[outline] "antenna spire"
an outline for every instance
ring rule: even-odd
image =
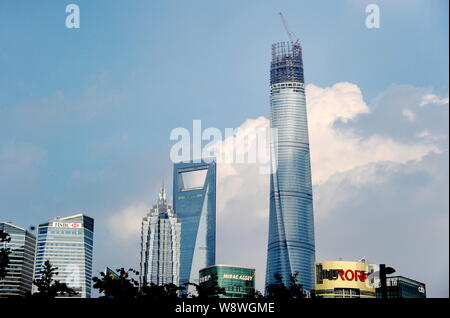
[[[159,195],[159,200],[162,201],[166,201],[166,193],[164,184],[164,180],[163,179],[162,184]]]

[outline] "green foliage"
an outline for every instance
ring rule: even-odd
[[[195,294],[189,295],[193,298],[205,299],[210,298],[217,298],[221,295],[226,293],[225,289],[218,286],[217,279],[217,274],[213,274],[209,281],[211,283],[201,284],[192,283],[190,282],[185,285],[191,285],[195,287],[196,291],[196,296]]]
[[[185,290],[185,287],[181,287],[176,285],[172,283],[163,285],[162,286],[152,283],[150,284],[144,284],[141,289],[140,294],[140,298],[146,299],[159,300],[159,299],[167,301],[168,300],[175,300],[179,298],[181,294],[181,291]]]
[[[264,299],[264,295],[261,292],[257,290],[253,290],[253,292],[249,294],[244,296],[243,299],[244,300],[249,300],[260,299]]]
[[[66,285],[66,284],[54,279],[54,276],[56,276],[60,273],[57,272],[58,268],[52,266],[48,259],[44,264],[44,266],[40,273],[40,278],[33,281],[33,284],[38,287],[38,292],[33,294],[32,296],[47,299],[53,299],[58,296],[74,296],[78,294],[76,291]]]
[[[124,268],[116,269],[117,276],[111,275],[107,275],[103,272],[100,273],[100,277],[93,277],[94,284],[93,288],[98,289],[100,293],[104,294],[103,298],[111,298],[119,300],[152,300],[156,301],[161,300],[165,302],[174,301],[181,298],[206,299],[217,298],[221,295],[225,294],[226,290],[218,286],[218,282],[217,277],[212,276],[208,283],[197,284],[189,282],[183,286],[178,286],[174,284],[157,285],[153,283],[145,284],[139,288],[139,282],[132,275],[138,276],[139,272],[130,268],[127,272]],[[243,300],[261,299],[266,299],[283,301],[297,299],[306,298],[306,294],[302,285],[298,283],[298,272],[289,277],[289,285],[285,286],[281,275],[275,275],[276,283],[267,286],[267,296],[263,296],[257,289],[252,294],[244,296]],[[195,286],[196,293],[184,293],[188,286]]]
[[[276,283],[267,285],[266,289],[267,291],[267,296],[269,299],[282,300],[280,301],[295,299],[306,298],[306,294],[301,284],[298,284],[298,274],[297,272],[289,276],[289,286],[286,286],[283,282],[283,278],[279,274],[275,274],[274,276],[277,282]]]
[[[99,292],[105,295],[101,297],[121,299],[136,299],[139,294],[139,282],[129,275],[132,274],[139,275],[139,273],[131,268],[127,271],[123,268],[121,268],[116,270],[118,274],[118,277],[114,277],[107,275],[103,272],[100,273],[100,277],[95,277],[92,279],[94,283],[93,288],[99,290]]]
[[[9,258],[9,254],[11,253],[10,249],[6,247],[6,243],[9,243],[11,239],[8,233],[7,233],[2,230],[0,230],[0,244],[1,242],[3,246],[4,247],[0,248],[0,279],[6,277],[7,272],[7,268],[10,260]]]
[[[146,283],[140,288],[137,280],[130,275],[133,274],[138,276],[139,272],[130,268],[127,272],[124,268],[116,269],[118,275],[116,277],[107,275],[103,272],[100,273],[100,277],[94,277],[93,279],[94,283],[93,288],[98,289],[100,293],[104,294],[103,298],[111,298],[123,300],[130,300],[134,299],[143,300],[162,300],[169,301],[178,299],[180,296],[180,292],[186,288],[180,287],[173,284],[157,285],[153,283],[149,284]]]

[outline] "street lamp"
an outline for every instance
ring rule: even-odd
[[[380,281],[381,297],[383,298],[387,298],[387,279],[386,275],[395,273],[395,269],[391,267],[386,267],[386,265],[384,264],[380,264],[380,272],[379,270],[380,276]]]

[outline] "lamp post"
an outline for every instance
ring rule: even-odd
[[[386,275],[395,273],[395,269],[391,267],[386,267],[386,265],[384,264],[380,264],[380,272],[379,270],[380,280],[381,298],[387,298],[387,279]]]

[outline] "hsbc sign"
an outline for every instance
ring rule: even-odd
[[[80,223],[74,223],[56,222],[52,222],[52,227],[63,228],[82,228],[82,224]]]

